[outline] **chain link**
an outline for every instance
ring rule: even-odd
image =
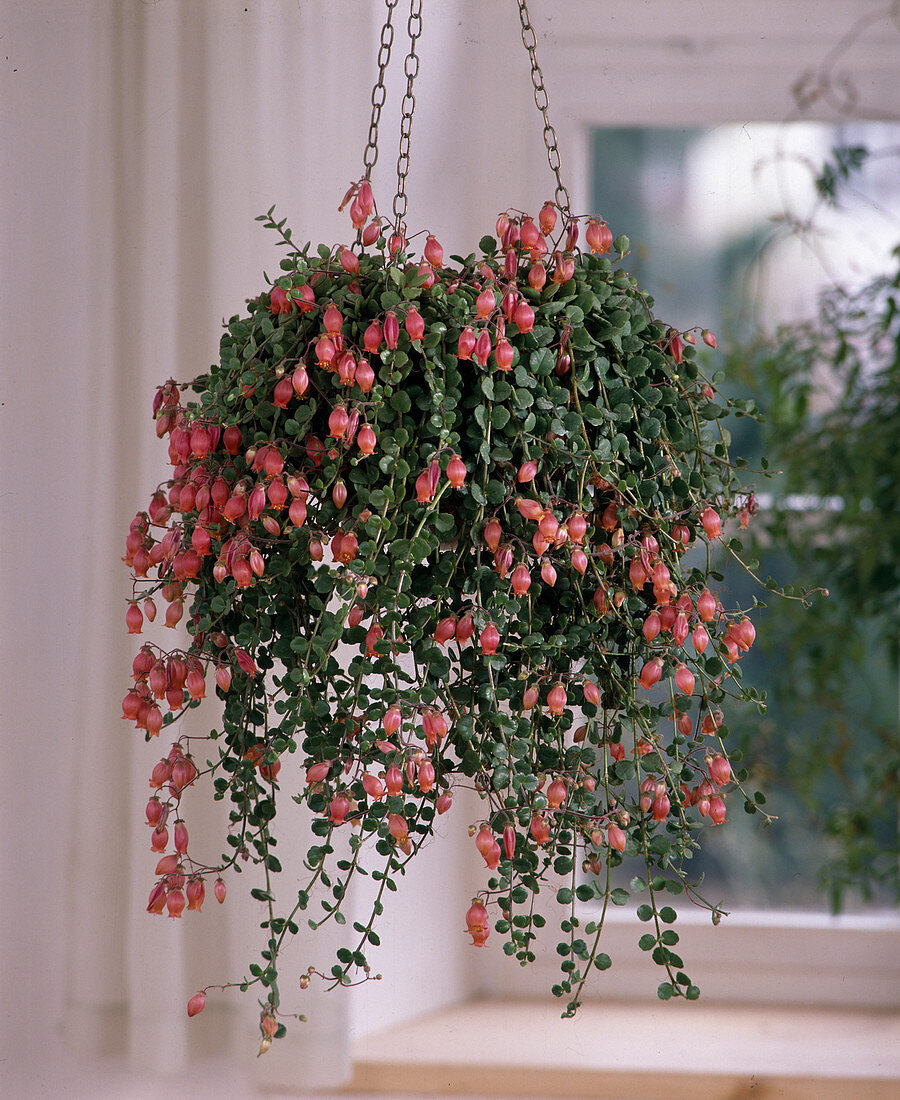
[[[416,52],[416,45],[422,31],[421,0],[410,0],[410,12],[407,25],[410,47],[404,65],[404,72],[407,78],[407,87],[402,103],[402,111],[399,150],[397,165],[397,191],[394,199],[393,208],[395,223],[395,232],[400,233],[407,209],[406,180],[409,169],[410,140],[412,121],[416,102],[413,92],[414,82],[419,70],[419,58]]]
[[[556,133],[549,119],[549,99],[544,82],[543,74],[536,57],[537,43],[536,36],[529,16],[526,0],[517,0],[522,31],[522,40],[530,59],[535,103],[544,120],[544,141],[548,156],[548,161],[557,183],[555,195],[556,204],[567,221],[570,217],[570,199],[569,194],[561,179],[560,168],[561,164]]]
[[[422,30],[422,0],[410,0],[410,13],[406,24],[410,43],[404,66],[407,84],[401,107],[401,123],[397,172],[397,189],[393,204],[395,231],[399,233],[407,211],[406,181],[409,171],[411,128],[416,102],[413,91],[420,61],[416,49]],[[570,197],[561,177],[561,163],[556,132],[549,118],[549,98],[540,66],[537,60],[537,41],[525,0],[517,0],[523,44],[529,56],[535,103],[544,121],[543,135],[550,168],[556,179],[555,202],[565,219],[570,219]],[[386,97],[385,76],[390,60],[394,36],[392,16],[399,0],[385,0],[387,12],[382,30],[378,58],[378,77],[372,92],[372,111],[367,145],[364,154],[365,177],[369,179],[378,156],[378,126]]]
[[[377,161],[378,153],[378,128],[382,109],[386,98],[385,75],[390,59],[394,35],[392,20],[393,12],[399,0],[386,0],[387,12],[385,23],[382,27],[378,59],[378,77],[372,91],[372,112],[367,143],[364,153],[365,178],[370,179],[372,170]]]

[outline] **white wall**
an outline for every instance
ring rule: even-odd
[[[190,377],[215,357],[220,322],[260,288],[260,271],[277,267],[277,249],[252,218],[275,201],[300,239],[347,239],[348,224],[335,208],[348,182],[360,176],[381,6],[374,0],[57,0],[1,1],[0,6],[0,138],[2,387],[0,391],[0,705],[5,781],[2,803],[4,880],[2,1072],[23,1068],[37,1091],[63,1064],[57,1040],[65,1028],[80,1054],[129,1053],[136,1063],[175,1071],[195,1044],[208,1053],[233,1047],[239,1065],[252,1067],[251,1002],[235,993],[186,1029],[182,1004],[198,983],[232,975],[248,954],[244,940],[255,919],[234,890],[224,910],[176,925],[143,914],[153,864],[142,819],[147,774],[158,754],[117,718],[134,651],[121,623],[128,586],[120,558],[129,520],[163,472],[163,455],[148,414],[154,386],[168,376]],[[534,16],[574,210],[586,209],[585,127],[592,123],[690,123],[745,118],[784,118],[791,110],[791,81],[826,52],[867,4],[845,0],[740,0],[712,5],[695,0],[637,0],[625,6],[582,0],[533,0]],[[410,225],[435,231],[450,251],[469,248],[507,205],[535,210],[553,190],[512,1],[447,0],[427,6],[409,182]],[[302,1037],[260,1063],[270,1082],[314,1084],[344,1072],[348,1036],[458,998],[478,982],[460,930],[475,866],[466,839],[427,853],[408,898],[398,900],[380,965],[387,979],[341,1007],[326,1007],[308,1036],[327,1045],[331,1059],[312,1058]],[[868,30],[844,63],[858,76],[863,101],[898,106],[892,38]],[[394,77],[382,124],[383,147],[374,179],[380,199],[390,206],[400,88]],[[825,96],[807,114],[833,117]],[[398,9],[397,53],[406,19]],[[198,818],[198,836],[215,823]]]

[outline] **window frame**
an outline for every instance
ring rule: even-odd
[[[675,927],[681,937],[678,950],[706,1002],[821,1007],[897,1008],[900,985],[900,911],[888,909],[834,916],[800,909],[734,909],[714,927],[708,913],[681,904]],[[747,110],[750,87],[739,111],[735,110],[734,88],[711,112],[707,95],[700,108],[670,115],[671,105],[659,116],[653,90],[631,104],[627,115],[607,106],[587,113],[584,105],[602,103],[599,86],[612,79],[608,70],[588,72],[580,60],[587,50],[585,43],[563,37],[550,53],[557,76],[548,81],[554,91],[553,116],[573,212],[589,211],[592,131],[598,127],[633,125],[704,127],[731,124],[747,117],[778,121],[767,101],[759,110]],[[586,986],[586,997],[655,1001],[657,984],[666,976],[636,944],[643,930],[632,906],[607,909],[602,948],[613,960],[610,970],[594,975]],[[535,948],[536,960],[532,967],[518,967],[499,951],[487,952],[478,969],[478,993],[492,997],[542,997],[561,977],[552,929],[559,913],[545,903],[541,907],[549,922]],[[600,919],[600,909],[592,902],[579,908],[581,924]],[[536,127],[531,150],[533,162],[540,165],[546,154]],[[745,28],[745,45],[749,44],[749,28]]]

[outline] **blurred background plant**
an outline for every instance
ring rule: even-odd
[[[751,775],[767,793],[776,824],[762,832],[751,817],[715,839],[694,868],[706,875],[705,889],[749,907],[848,909],[889,904],[900,896],[898,869],[898,661],[900,657],[900,256],[900,128],[869,109],[867,122],[853,115],[844,96],[846,120],[838,123],[749,124],[690,130],[625,128],[595,132],[593,206],[612,224],[629,224],[636,275],[658,286],[657,306],[679,323],[692,303],[717,325],[733,392],[752,392],[763,414],[760,422],[745,420],[735,433],[734,450],[754,469],[760,511],[741,535],[748,558],[759,560],[759,575],[811,596],[803,603],[770,595],[737,566],[720,563],[732,599],[745,606],[755,595],[768,605],[760,620],[761,645],[747,663],[747,676],[768,686],[768,713],[734,715]],[[797,81],[798,100],[827,84],[827,72]]]
[[[777,470],[752,539],[753,551],[779,579],[790,575],[796,589],[820,589],[804,604],[771,598],[764,633],[769,662],[770,711],[747,729],[748,758],[756,770],[781,763],[814,828],[830,840],[818,869],[819,882],[835,911],[856,894],[865,901],[900,897],[898,870],[898,806],[900,759],[897,730],[900,580],[900,248],[892,250],[890,269],[854,289],[836,283],[823,290],[813,317],[778,326],[771,335],[731,346],[729,373],[754,389],[765,415],[760,438]],[[814,179],[818,202],[836,211],[873,152],[862,145],[834,149]]]

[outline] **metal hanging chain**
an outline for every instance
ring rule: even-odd
[[[422,19],[421,14],[422,0],[410,0],[410,13],[407,26],[410,43],[410,48],[404,64],[404,72],[407,78],[407,87],[402,103],[402,111],[398,161],[397,166],[397,190],[393,205],[396,233],[400,233],[407,208],[406,183],[409,167],[410,137],[413,114],[415,109],[415,98],[413,92],[414,81],[419,71],[419,58],[416,52],[416,45],[422,30]]]
[[[394,32],[391,20],[398,0],[386,0],[387,12],[385,23],[382,27],[378,59],[378,77],[372,91],[372,111],[367,144],[364,153],[364,175],[367,180],[371,180],[371,172],[378,158],[378,128],[382,109],[386,99],[385,74],[390,61]]]
[[[517,0],[522,31],[522,41],[529,55],[535,103],[544,120],[544,129],[543,134],[550,167],[555,176],[557,185],[555,195],[556,204],[567,222],[570,217],[570,199],[569,194],[561,179],[560,170],[561,163],[557,142],[557,136],[549,118],[549,98],[545,87],[543,75],[536,56],[537,42],[535,33],[529,17],[526,0]]]

